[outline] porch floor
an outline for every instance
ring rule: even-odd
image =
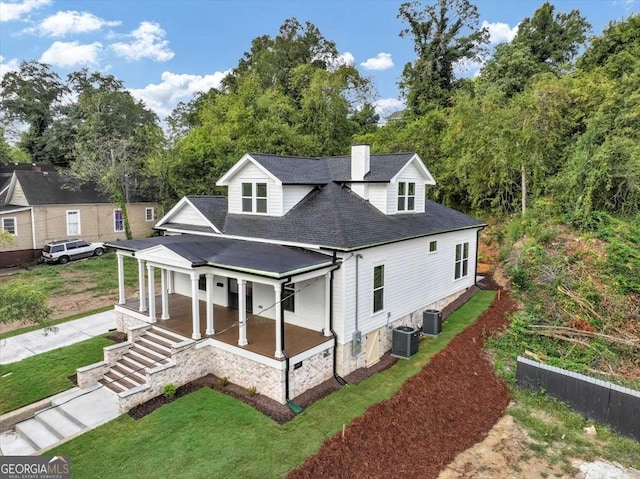
[[[212,338],[233,346],[275,359],[275,333],[276,325],[275,320],[268,318],[247,313],[247,336],[248,344],[244,346],[238,346],[239,329],[238,324],[234,325],[238,320],[238,310],[221,306],[214,304],[214,328],[217,334],[211,335],[206,335],[206,304],[203,300],[199,302],[200,332],[202,338]],[[190,297],[177,294],[169,294],[169,320],[160,319],[162,311],[161,296],[157,295],[155,299],[157,320],[155,326],[169,330],[189,338],[192,336],[192,303]],[[332,341],[333,337],[325,337],[320,332],[285,323],[285,352],[291,357],[328,341]],[[128,301],[122,306],[128,309],[138,312],[139,302],[136,298]]]

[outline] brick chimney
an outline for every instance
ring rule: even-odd
[[[359,145],[353,145],[351,148],[351,181],[363,181],[365,175],[370,171],[370,145],[361,144]]]

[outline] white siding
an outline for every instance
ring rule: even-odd
[[[282,216],[283,197],[282,186],[277,183],[263,171],[251,162],[247,162],[247,164],[242,168],[229,180],[228,193],[228,212],[234,214],[243,214],[242,209],[242,200],[241,184],[244,182],[262,182],[267,183],[267,215],[274,216]]]
[[[368,195],[370,204],[372,205],[385,214],[388,214],[388,205],[387,192],[389,185],[386,183],[373,183],[369,184],[369,188]]]
[[[324,328],[325,310],[325,278],[322,276],[311,280],[298,283],[295,283],[295,290],[299,292],[296,293],[294,311],[293,313],[285,311],[285,322],[313,330],[320,331]]]
[[[284,185],[282,189],[283,193],[283,215],[289,211],[303,199],[306,195],[312,191],[313,187],[306,185]]]
[[[275,319],[275,307],[269,307],[274,304],[275,298],[275,291],[273,286],[254,282],[253,285],[253,313],[268,318]]]
[[[415,201],[415,212],[419,213],[424,212],[425,204],[425,180],[420,171],[412,162],[405,168],[394,182],[390,183],[387,189],[387,200],[388,210],[387,214],[394,214],[398,213],[397,207],[398,189],[398,182],[416,182]],[[401,214],[410,214],[410,212],[401,212]]]
[[[184,204],[178,211],[174,213],[170,220],[173,223],[179,223],[193,225],[205,226],[209,226],[205,220],[193,207],[188,204]]]
[[[215,304],[225,307],[228,305],[227,288],[227,278],[225,277],[214,275],[213,281],[214,285],[213,295],[214,303]],[[182,273],[174,272],[174,287],[175,293],[186,296],[191,297],[191,280],[189,275]],[[206,291],[199,290],[199,300],[206,301]],[[218,284],[222,284],[222,286],[218,286]]]
[[[386,325],[427,305],[474,285],[475,278],[476,229],[431,236],[367,249],[359,252],[363,257],[359,262],[358,328],[363,334]],[[355,328],[355,257],[344,263],[342,268],[346,283],[343,289],[345,297],[344,328],[338,332],[341,344],[350,341]],[[373,267],[382,263],[385,267],[384,288],[384,310],[373,314]],[[455,282],[454,277],[455,245],[462,242],[469,242],[469,272],[467,276]],[[428,253],[429,241],[438,240],[438,251],[432,254]]]

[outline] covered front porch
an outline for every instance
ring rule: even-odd
[[[199,301],[199,331],[203,339],[212,338],[233,346],[237,346],[239,334],[238,310],[214,304],[215,330],[214,334],[207,334],[207,307],[205,301]],[[257,315],[251,315],[246,322],[246,336],[252,339],[241,349],[264,356],[273,358],[276,339],[276,332],[273,319]],[[158,319],[154,326],[166,329],[186,337],[191,337],[193,332],[192,309],[192,302],[190,297],[173,293],[168,295],[168,319]],[[320,332],[291,324],[284,323],[284,335],[286,339],[286,351],[289,356],[295,356],[333,339]],[[126,310],[130,313],[139,314],[140,302],[136,299],[130,299],[116,308]],[[155,300],[156,311],[160,311],[162,307],[162,295],[156,295]],[[281,356],[278,360],[285,360]]]
[[[119,288],[119,299],[116,309],[130,318],[168,329],[197,341],[210,338],[264,356],[281,360],[318,347],[331,339],[330,272],[337,267],[330,256],[311,251],[279,245],[223,238],[213,238],[184,235],[171,237],[159,237],[118,242],[110,245],[117,248]],[[126,298],[124,284],[124,260],[138,262],[138,297],[134,299]],[[159,292],[156,284],[157,270],[161,278]]]

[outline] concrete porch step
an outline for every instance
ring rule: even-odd
[[[60,408],[52,408],[36,415],[35,419],[41,422],[51,431],[62,437],[67,437],[77,433],[86,427],[82,424],[79,424],[71,418],[64,414]]]
[[[108,372],[106,373],[104,379],[109,381],[113,384],[117,384],[117,385],[125,388],[126,389],[134,389],[137,385],[136,383],[121,375],[116,372],[114,373],[113,368]]]
[[[34,449],[39,450],[48,447],[61,440],[63,436],[53,432],[41,422],[35,419],[29,419],[16,425],[16,431],[20,433],[22,436]]]
[[[131,350],[123,356],[123,360],[124,360],[136,366],[137,369],[149,367],[153,367],[156,365],[151,361],[147,357],[140,354],[134,350]]]
[[[123,392],[127,390],[125,387],[121,386],[120,385],[105,378],[98,380],[98,383],[114,393],[119,394],[117,393]]]
[[[169,360],[168,356],[162,355],[148,348],[145,344],[135,343],[129,352],[134,352],[143,357],[146,361],[152,363],[146,367],[153,368],[165,364],[170,361]]]
[[[150,330],[145,333],[142,338],[148,341],[168,349],[170,350],[172,346],[175,342]]]

